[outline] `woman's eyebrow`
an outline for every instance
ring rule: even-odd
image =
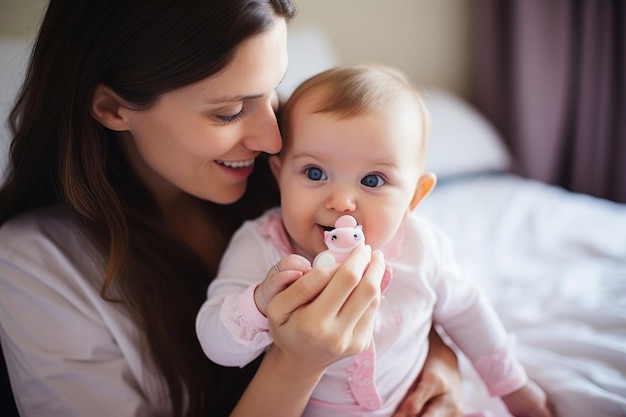
[[[247,94],[249,95],[241,94],[243,95],[231,96],[227,96],[221,97],[211,100],[206,103],[211,104],[215,104],[234,103],[245,100],[253,100],[265,96],[265,94]],[[287,75],[287,73],[285,73],[278,83],[279,86],[283,81]],[[272,90],[276,92],[276,89]]]
[[[217,104],[230,103],[247,100],[257,99],[265,96],[267,94],[254,94],[250,95],[243,95],[229,96],[225,96],[208,101],[208,104]],[[285,79],[286,74],[280,79],[279,85]],[[272,90],[275,91],[277,90]]]
[[[255,94],[251,95],[246,95],[226,96],[213,99],[207,101],[208,104],[217,104],[232,103],[241,101],[257,99],[266,95],[264,94]]]

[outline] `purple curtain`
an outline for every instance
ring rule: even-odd
[[[568,189],[626,203],[626,2],[622,0],[476,0],[477,44],[477,81],[476,104],[493,122],[505,138],[516,160],[516,172],[524,176],[563,186]]]

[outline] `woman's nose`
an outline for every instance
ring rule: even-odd
[[[269,154],[275,154],[279,152],[282,147],[282,141],[275,113],[269,98],[266,103],[259,104],[254,116],[249,119],[250,126],[244,142],[248,148],[265,152]]]

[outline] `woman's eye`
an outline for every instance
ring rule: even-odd
[[[315,167],[310,167],[312,168],[307,168],[305,172],[308,179],[315,181],[319,181],[326,180],[327,178],[323,171],[319,168]]]
[[[230,123],[235,122],[239,120],[244,116],[245,112],[243,106],[240,111],[234,114],[230,115],[217,115],[217,118],[221,121],[225,123]]]
[[[368,174],[370,175],[366,175],[361,181],[361,184],[368,187],[378,187],[383,186],[385,182],[383,178],[379,175],[375,174]]]

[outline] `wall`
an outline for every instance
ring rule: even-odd
[[[47,0],[0,0],[0,36],[17,37],[32,37],[36,33],[43,13],[47,4]]]
[[[295,0],[300,12],[291,27],[295,29],[314,27],[326,32],[336,48],[339,60],[343,63],[370,61],[377,61],[397,66],[408,74],[415,84],[422,86],[435,86],[447,88],[467,98],[472,95],[473,65],[473,22],[472,15],[474,0]]]
[[[295,0],[299,10],[298,15],[292,25],[292,30],[322,30],[332,42],[340,63],[377,61],[398,67],[407,73],[414,83],[420,86],[435,86],[447,88],[467,98],[472,96],[473,21],[471,15],[474,0]],[[31,36],[36,32],[39,20],[48,1],[42,0],[0,0],[0,36]]]

